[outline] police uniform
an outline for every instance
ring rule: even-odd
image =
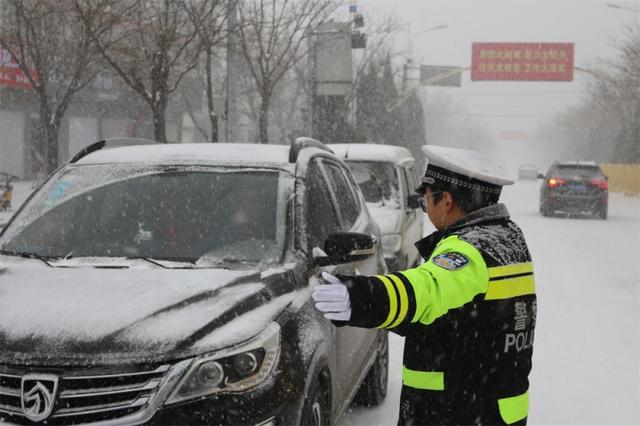
[[[333,321],[338,325],[385,328],[406,337],[404,350],[399,425],[453,424],[526,424],[529,398],[529,381],[537,307],[532,260],[521,230],[510,218],[504,204],[490,203],[473,211],[447,229],[435,232],[416,244],[425,262],[418,267],[386,275],[372,276],[338,277],[347,287],[351,304],[351,315],[348,321]],[[455,188],[465,188],[499,197],[502,185],[513,183],[501,170],[477,153],[449,148],[425,146],[428,165],[420,190],[426,186],[444,182]]]

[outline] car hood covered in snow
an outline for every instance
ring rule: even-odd
[[[89,267],[50,267],[38,260],[0,256],[0,363],[50,365],[98,363],[115,364],[126,362],[153,362],[180,358],[200,354],[239,343],[258,333],[284,309],[296,295],[294,291],[292,265],[261,273],[257,270],[195,269],[164,269],[150,265],[108,269]],[[277,280],[278,285],[270,285]]]
[[[367,203],[367,206],[374,219],[378,224],[382,235],[394,234],[400,232],[400,223],[404,212],[395,204],[391,205],[381,205],[378,203]]]

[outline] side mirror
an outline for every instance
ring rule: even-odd
[[[325,242],[324,251],[320,250],[314,250],[314,259],[317,265],[322,266],[333,265],[357,261],[365,259],[375,254],[375,243],[370,235],[354,232],[343,231],[330,234]]]
[[[419,194],[410,194],[407,201],[409,202],[407,204],[409,209],[417,209],[420,207],[419,200],[422,196]]]
[[[537,179],[544,179],[545,176],[541,173],[537,173]]]

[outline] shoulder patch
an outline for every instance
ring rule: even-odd
[[[469,261],[465,256],[459,253],[455,252],[447,252],[436,256],[432,259],[433,263],[445,269],[450,270],[456,270],[461,268],[467,265]]]

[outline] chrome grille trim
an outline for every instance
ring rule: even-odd
[[[63,399],[80,398],[96,396],[115,395],[127,393],[148,391],[157,388],[161,381],[160,379],[152,379],[142,384],[125,386],[120,386],[97,388],[78,390],[66,390],[60,393],[59,397]]]
[[[21,376],[17,375],[10,374],[4,373],[0,373],[0,377],[6,377],[14,379],[21,379]]]
[[[0,395],[12,396],[16,397],[20,397],[20,390],[6,387],[0,387]]]
[[[15,407],[5,405],[1,405],[0,403],[0,412],[5,412],[9,414],[17,414],[22,416],[23,415],[21,410]]]
[[[171,365],[164,365],[152,370],[132,372],[114,373],[111,367],[108,374],[74,375],[74,371],[67,371],[60,375],[60,390],[56,398],[62,407],[55,409],[50,418],[68,419],[73,422],[74,417],[84,424],[107,426],[144,423],[151,419],[164,402],[179,380],[189,367],[193,360],[187,359]],[[7,380],[2,381],[5,394],[0,393],[0,414],[25,417],[20,405],[21,391],[19,382],[24,374],[31,373],[33,369],[6,368],[11,374],[1,372],[5,366],[0,366],[0,380],[7,378],[14,381],[18,387],[7,387]],[[83,398],[102,397],[115,398],[105,404],[95,404],[100,401],[83,400]],[[121,378],[132,383],[122,385],[109,385],[109,381],[116,381]],[[81,383],[82,379],[89,383]],[[102,380],[106,382],[94,383]]]
[[[65,376],[64,379],[65,381],[70,380],[93,380],[115,378],[143,376],[145,375],[160,374],[164,373],[172,367],[169,365],[162,365],[154,370],[116,374],[94,375]]]
[[[150,398],[146,397],[144,398],[139,398],[126,401],[120,403],[104,404],[92,406],[86,406],[74,409],[60,409],[52,416],[53,418],[95,414],[131,408],[143,407],[148,402]]]

